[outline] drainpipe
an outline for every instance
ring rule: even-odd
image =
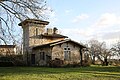
[[[82,49],[80,47],[80,58],[81,62],[80,60],[80,65],[83,66],[83,65],[82,61],[83,63],[82,55]]]

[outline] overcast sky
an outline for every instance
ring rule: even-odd
[[[105,41],[109,44],[111,44],[115,41],[119,39],[120,39],[120,0],[48,0],[48,4],[53,10],[53,12],[49,15],[51,16],[49,21],[51,22],[49,26],[56,27],[61,30],[60,31],[61,33],[68,36],[72,39],[76,41],[83,42],[87,41],[91,39],[96,39],[100,41]]]

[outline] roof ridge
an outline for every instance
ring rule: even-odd
[[[85,46],[84,45],[74,41],[70,39],[65,39],[63,40],[57,41],[45,44],[40,45],[33,47],[33,49],[38,47],[47,46],[48,45],[49,46],[53,46],[66,42],[71,41],[78,45],[82,46],[83,48],[87,47]]]

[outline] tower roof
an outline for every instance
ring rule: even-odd
[[[48,25],[49,23],[50,22],[46,21],[35,19],[27,19],[18,24],[20,26],[22,26],[22,24],[26,25],[24,24],[29,23],[41,24]]]
[[[16,45],[0,45],[0,48],[15,48]]]

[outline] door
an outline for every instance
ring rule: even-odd
[[[31,54],[31,63],[34,64],[35,64],[35,54]]]

